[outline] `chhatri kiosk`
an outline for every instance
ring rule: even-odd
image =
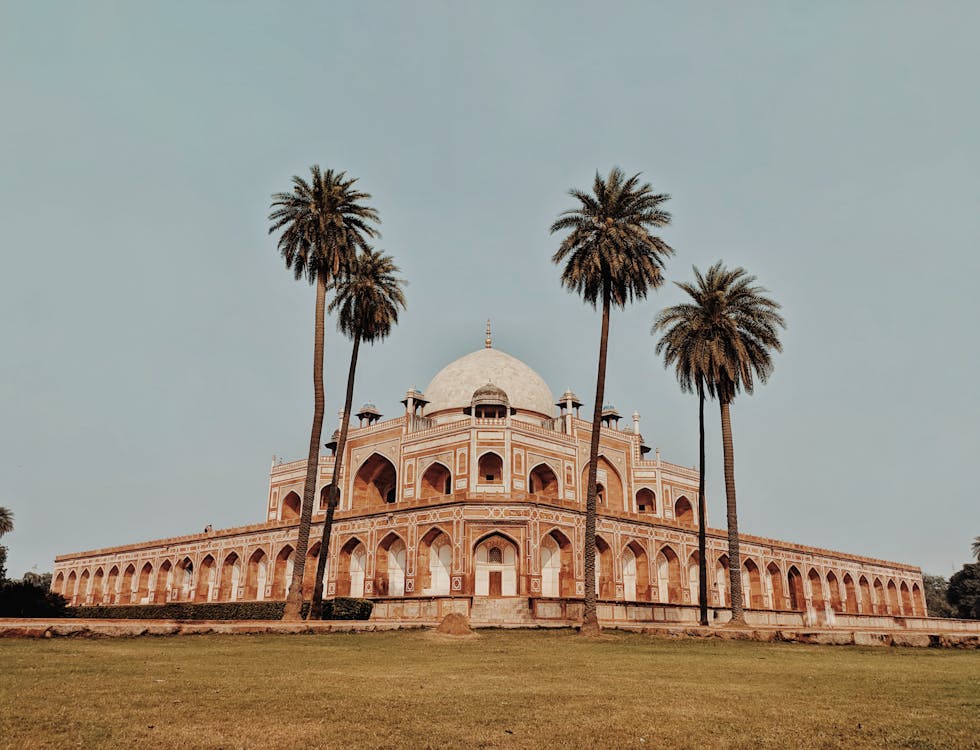
[[[484,347],[445,365],[423,391],[408,390],[399,415],[387,420],[373,404],[364,404],[350,430],[340,480],[341,492],[325,579],[325,595],[365,597],[375,601],[372,619],[429,622],[455,611],[469,615],[475,623],[565,623],[580,618],[584,586],[583,538],[591,421],[580,418],[581,401],[569,390],[555,400],[552,390],[530,366],[493,347],[488,326]],[[596,581],[601,622],[694,622],[697,618],[697,471],[648,454],[636,412],[624,428],[616,408],[605,406],[600,439]],[[56,559],[53,587],[75,605],[284,599],[293,565],[306,461],[273,462],[262,522],[253,525],[62,555]],[[818,624],[925,615],[922,575],[917,567],[743,534],[740,565],[749,623]],[[728,602],[727,538],[723,530],[708,529],[709,604],[721,610]],[[320,455],[311,540],[320,538],[335,455]],[[305,585],[312,592],[318,542],[309,549]],[[326,448],[336,451],[336,434]]]

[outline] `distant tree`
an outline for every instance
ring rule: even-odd
[[[755,285],[756,278],[741,268],[727,269],[718,261],[703,275],[695,268],[696,283],[678,284],[691,298],[691,302],[671,308],[670,320],[685,320],[683,325],[698,329],[695,345],[705,349],[698,360],[711,378],[709,392],[716,395],[720,404],[725,479],[732,623],[744,623],[739,536],[738,530],[730,404],[738,392],[753,393],[755,381],[766,382],[773,369],[772,352],[781,350],[779,328],[785,328],[785,321],[779,313],[780,305],[768,297],[764,288]]]
[[[22,581],[30,584],[45,591],[50,590],[52,582],[53,576],[50,572],[40,574],[32,571],[27,571],[23,576]]]
[[[354,188],[356,180],[347,177],[345,172],[323,171],[316,165],[311,168],[311,182],[294,175],[292,192],[273,194],[270,233],[282,230],[278,243],[280,253],[297,280],[304,278],[316,286],[313,377],[314,385],[314,415],[311,429],[305,481],[292,576],[283,616],[284,620],[300,620],[303,600],[302,587],[316,485],[324,407],[323,384],[324,317],[327,285],[346,271],[359,249],[367,250],[367,238],[378,234],[372,223],[379,223],[378,212],[362,203],[371,196]]]
[[[947,618],[953,616],[953,611],[946,598],[949,583],[946,578],[936,575],[923,575],[924,594],[926,602],[927,614],[932,617],[940,617]]]
[[[6,582],[6,564],[8,551],[6,546],[0,545],[0,583]]]
[[[672,216],[661,207],[671,196],[654,193],[650,184],[639,184],[639,174],[627,178],[619,168],[613,168],[606,179],[596,173],[591,193],[574,189],[569,194],[579,202],[576,207],[563,212],[551,227],[551,233],[569,231],[552,258],[553,263],[564,264],[561,275],[562,285],[578,293],[594,308],[601,303],[602,313],[594,410],[592,424],[587,485],[584,546],[585,591],[581,634],[594,635],[599,632],[596,606],[595,573],[597,468],[605,379],[610,307],[622,308],[634,299],[644,299],[650,289],[660,288],[665,257],[673,254],[673,249],[649,230],[669,225]]]
[[[977,536],[972,543],[971,548],[972,553],[979,563],[980,561],[980,536]]]
[[[980,619],[980,563],[965,564],[962,569],[950,577],[946,594],[947,600],[952,607],[954,616],[963,619]]]
[[[335,281],[330,287],[336,294],[328,308],[329,313],[337,313],[339,330],[353,340],[343,415],[331,482],[327,490],[328,503],[318,559],[313,597],[308,619],[320,619],[322,615],[323,580],[328,556],[334,513],[339,500],[338,480],[342,469],[351,412],[356,367],[361,340],[371,343],[386,338],[398,320],[399,311],[405,308],[404,280],[398,277],[400,270],[391,257],[370,249],[353,260],[348,273]]]
[[[0,506],[0,537],[12,531],[14,527],[13,522],[14,515],[12,511],[5,507]]]

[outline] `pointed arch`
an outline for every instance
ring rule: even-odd
[[[314,592],[316,575],[319,555],[322,544],[319,540],[308,546],[301,588],[304,599],[310,598]],[[324,574],[326,580],[327,571],[325,567]],[[287,594],[289,585],[287,581]]]
[[[845,571],[841,580],[843,591],[842,612],[849,614],[857,614],[859,610],[857,594],[855,583],[851,574]]]
[[[554,501],[560,499],[560,490],[558,476],[550,465],[544,461],[534,466],[529,473],[527,486],[529,493],[545,500]]]
[[[597,507],[619,510],[629,510],[625,503],[624,494],[624,482],[619,472],[604,454],[600,454],[597,461]],[[580,485],[580,501],[584,504],[587,498],[589,464],[587,463],[582,474],[582,481]]]
[[[661,602],[676,603],[682,603],[680,576],[680,563],[677,555],[670,545],[664,545],[659,549],[656,559],[659,598]]]
[[[420,477],[418,495],[421,500],[451,496],[453,492],[453,482],[451,468],[441,461],[436,460],[428,466]]]
[[[65,590],[63,594],[70,604],[74,605],[77,603],[78,587],[78,579],[75,571],[73,568],[69,573],[67,578]]]
[[[902,581],[900,586],[901,606],[901,614],[905,616],[911,616],[914,614],[910,592],[907,582]]]
[[[104,599],[110,604],[114,604],[118,603],[118,596],[119,570],[117,565],[113,565],[110,569],[106,577],[105,588],[105,595]]]
[[[348,539],[341,548],[338,555],[338,564],[336,584],[338,596],[348,596],[359,598],[365,596],[365,575],[367,567],[367,548],[356,536]]]
[[[650,589],[649,580],[649,558],[645,546],[636,540],[632,540],[624,546],[621,556],[621,562],[623,579],[624,597],[627,601],[648,601]]]
[[[107,584],[104,569],[100,565],[89,579],[87,569],[82,577],[88,581],[88,585],[83,588],[81,592],[86,600],[90,601],[94,604],[100,604],[108,600]]]
[[[689,499],[686,496],[682,495],[674,501],[674,519],[681,525],[693,528],[696,524],[693,507]]]
[[[887,606],[884,588],[881,578],[875,577],[872,586],[874,602],[874,608],[875,614],[887,614]]]
[[[503,458],[497,451],[489,450],[480,455],[478,459],[478,469],[477,484],[482,485],[499,485],[503,484]]]
[[[206,602],[215,600],[217,592],[217,566],[215,558],[209,553],[202,559],[197,576],[197,585],[194,597],[196,601]],[[185,568],[185,573],[189,575],[190,571]],[[191,562],[186,557],[185,562]]]
[[[407,570],[407,548],[403,539],[394,532],[389,532],[381,541],[378,546],[375,557],[375,591],[382,596],[403,596],[405,592],[405,578]]]
[[[686,565],[687,575],[687,582],[689,601],[694,604],[701,604],[699,599],[700,593],[699,567],[700,561],[700,554],[696,549],[689,557]]]
[[[716,560],[715,571],[715,579],[716,597],[719,607],[731,607],[730,589],[729,558],[727,554],[723,554]]]
[[[225,557],[221,567],[220,582],[218,597],[218,601],[237,601],[239,598],[239,590],[241,582],[242,572],[242,562],[237,552],[231,551]]]
[[[874,614],[874,608],[870,584],[866,576],[861,575],[859,579],[860,603],[860,610],[861,614]]]
[[[810,584],[811,594],[811,601],[812,605],[817,612],[823,612],[825,608],[825,598],[823,588],[822,578],[816,569],[811,567],[808,573],[808,579]]]
[[[175,584],[177,588],[177,598],[181,601],[190,601],[195,599],[195,567],[190,557],[185,557],[176,565],[175,574]],[[208,590],[206,586],[202,595],[205,601],[208,594]],[[213,565],[213,557],[211,561]]]
[[[375,508],[396,502],[397,496],[397,471],[392,461],[379,453],[374,452],[362,462],[354,477],[352,501],[352,509]]]
[[[76,596],[80,599],[82,603],[101,603],[101,591],[97,595],[93,590],[92,578],[88,569],[84,569],[78,581]],[[99,596],[99,599],[95,599],[94,596]]]
[[[893,616],[901,614],[901,608],[899,600],[899,596],[897,587],[893,579],[889,579],[887,585],[887,610],[888,614]]]
[[[615,599],[615,582],[613,572],[613,556],[612,549],[602,536],[596,534],[595,580],[596,594],[597,599]]]
[[[652,515],[658,515],[657,506],[657,500],[655,492],[651,488],[643,487],[638,490],[635,497],[636,505],[636,510],[639,514]]]
[[[923,616],[924,614],[922,603],[923,601],[921,591],[917,582],[913,582],[912,589],[912,598],[913,616]]]
[[[141,568],[137,581],[137,587],[135,599],[136,603],[148,603],[150,600],[151,589],[153,574],[153,566],[151,562],[147,560]]]
[[[752,558],[746,558],[743,562],[741,571],[743,592],[743,600],[746,606],[753,609],[761,609],[765,608],[765,602],[761,574],[758,566]]]
[[[826,576],[827,587],[829,591],[829,602],[831,609],[835,612],[839,613],[843,612],[840,583],[835,573],[830,569]]]
[[[268,557],[264,549],[260,547],[255,549],[249,558],[246,570],[244,600],[264,600],[268,576]]]
[[[542,537],[540,548],[541,559],[542,597],[564,597],[573,596],[575,587],[573,555],[572,546],[568,537],[557,528],[553,528]]]
[[[276,557],[273,570],[273,583],[272,590],[270,595],[272,600],[285,600],[289,585],[291,581],[295,556],[294,548],[289,544],[285,544],[279,551]]]
[[[772,610],[782,610],[785,606],[785,598],[782,581],[783,577],[779,566],[775,561],[771,561],[766,568],[771,606]]]
[[[418,547],[416,570],[417,589],[424,595],[444,596],[451,594],[452,543],[450,535],[439,526],[433,526],[421,537]]]
[[[802,575],[795,565],[791,565],[787,573],[788,590],[790,609],[798,611],[803,611],[805,607],[805,599]]]
[[[169,559],[165,559],[160,564],[154,584],[153,599],[153,603],[165,603],[170,601],[170,593],[173,586],[173,579],[174,575],[173,564]]]
[[[295,521],[300,519],[302,502],[300,496],[294,491],[290,491],[280,503],[280,520],[285,521]]]
[[[519,593],[518,586],[519,564],[520,557],[518,543],[501,532],[494,531],[481,538],[474,546],[474,591],[476,596],[500,597],[515,596]]]
[[[119,603],[127,604],[131,603],[133,591],[133,584],[136,573],[136,569],[134,563],[128,563],[124,569],[120,583],[117,601]]]

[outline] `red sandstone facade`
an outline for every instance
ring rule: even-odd
[[[562,621],[578,619],[584,590],[584,506],[591,423],[580,419],[575,394],[565,393],[555,408],[546,385],[530,367],[491,347],[487,347],[446,366],[423,393],[408,391],[403,415],[383,422],[373,405],[364,406],[350,432],[325,583],[326,596],[362,596],[375,599],[374,619],[432,621],[452,611],[470,614],[475,621]],[[697,601],[697,470],[646,457],[637,414],[630,429],[619,430],[616,410],[607,407],[600,439],[597,586],[600,618],[606,621],[695,621]],[[58,556],[52,586],[74,605],[284,599],[292,568],[306,461],[273,464],[263,524]],[[921,571],[915,567],[743,534],[740,565],[749,621],[832,625],[842,619],[926,616]],[[710,602],[720,620],[728,600],[727,539],[723,531],[708,529]],[[312,540],[320,537],[334,456],[320,456]],[[312,592],[318,542],[308,552],[305,587]]]

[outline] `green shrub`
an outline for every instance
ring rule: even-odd
[[[62,596],[35,585],[29,581],[8,581],[0,584],[0,617],[65,617],[70,615],[67,611],[67,602]]]
[[[324,600],[322,620],[369,620],[374,605],[370,600],[359,598],[337,597],[330,600]]]
[[[217,602],[205,603],[173,602],[164,604],[79,606],[72,609],[74,616],[82,618],[198,620],[277,620],[282,618],[285,603],[281,601],[250,601],[246,602]],[[304,606],[304,615],[308,607]]]
[[[164,604],[79,606],[71,609],[68,615],[83,618],[197,620],[280,620],[286,603],[282,601],[247,601],[243,602],[215,602],[205,603],[173,602]],[[374,604],[365,599],[340,597],[324,601],[323,620],[368,620]],[[304,603],[302,613],[305,618],[309,605]]]

